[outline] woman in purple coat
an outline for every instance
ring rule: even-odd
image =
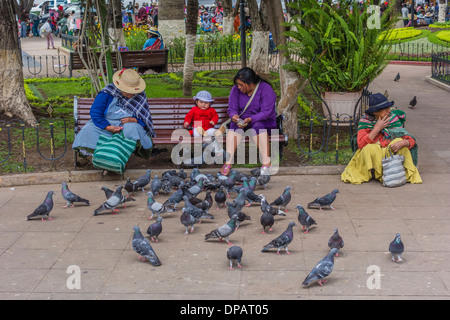
[[[235,151],[241,140],[244,133],[250,133],[261,154],[262,165],[261,172],[267,174],[270,172],[271,162],[269,152],[269,137],[271,129],[277,129],[276,118],[276,94],[270,84],[259,76],[250,68],[241,68],[234,78],[234,86],[231,91],[229,98],[229,107],[227,112],[231,120],[226,139],[226,151],[230,156],[219,172],[227,176],[231,169]]]

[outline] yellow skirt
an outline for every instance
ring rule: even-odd
[[[372,168],[374,171],[375,179],[382,181],[383,170],[382,165],[382,160],[385,156],[387,147],[383,148],[378,144],[368,144],[362,149],[358,149],[353,156],[345,170],[341,175],[341,180],[346,183],[359,184],[369,181],[372,177]],[[407,181],[411,183],[423,183],[417,168],[414,164],[409,149],[405,147],[403,147],[396,153],[404,156],[404,161],[403,165],[405,169]],[[395,138],[390,144],[396,143],[396,142],[401,140],[401,138]]]

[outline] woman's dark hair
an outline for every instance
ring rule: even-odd
[[[248,67],[244,67],[238,71],[233,80],[233,82],[236,86],[236,81],[239,80],[247,84],[252,84],[250,83],[256,84],[260,82],[261,81],[263,81],[267,83],[272,86],[268,81],[264,79],[260,76],[252,69]]]

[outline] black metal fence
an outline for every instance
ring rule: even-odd
[[[433,78],[446,84],[450,84],[450,54],[448,53],[438,53],[432,55],[432,78]]]
[[[38,121],[29,124],[21,120],[0,121],[0,174],[40,171],[52,171],[60,169],[64,169],[63,158],[67,153],[70,141],[69,136],[72,134],[66,130],[68,126],[66,119],[52,118],[43,118]]]

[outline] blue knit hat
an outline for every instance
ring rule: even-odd
[[[206,102],[212,102],[215,100],[212,97],[211,93],[210,93],[207,91],[201,91],[197,93],[197,95],[193,97],[193,99],[194,101],[199,100]]]
[[[387,97],[380,93],[374,93],[376,94],[371,94],[369,97],[369,108],[364,112],[367,114],[373,114],[373,113],[390,107],[394,105],[394,101],[388,101]]]

